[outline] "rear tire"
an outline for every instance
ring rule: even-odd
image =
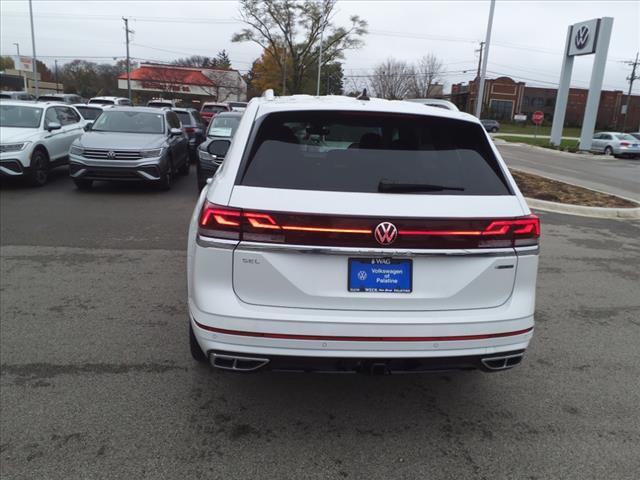
[[[84,191],[89,190],[92,188],[93,182],[92,180],[80,179],[73,179],[74,182],[77,188],[77,189],[82,190]]]
[[[198,344],[193,331],[191,323],[189,321],[189,339],[190,351],[193,359],[201,363],[207,363],[208,359]]]
[[[41,149],[37,149],[32,154],[30,170],[28,181],[31,186],[40,187],[47,183],[49,171],[49,164],[48,155]]]
[[[609,146],[607,146],[604,150],[604,154],[607,155],[612,155],[613,153],[613,149]]]
[[[496,127],[492,127],[491,130],[492,133],[494,133],[498,132],[498,128]]]

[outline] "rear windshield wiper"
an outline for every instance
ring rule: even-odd
[[[380,181],[378,185],[378,191],[381,192],[399,193],[422,192],[447,191],[464,191],[464,187],[427,184],[415,183],[399,183],[383,181]]]

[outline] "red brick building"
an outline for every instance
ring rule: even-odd
[[[557,92],[556,88],[536,87],[530,87],[521,82],[516,82],[508,77],[500,77],[495,79],[486,79],[485,84],[485,93],[483,97],[483,118],[491,118],[504,121],[512,121],[515,114],[525,114],[529,120],[533,112],[539,110],[544,112],[546,120],[550,123],[553,117]],[[624,117],[621,113],[622,106],[626,103],[626,94],[619,90],[602,90],[596,124],[597,129],[621,129]],[[583,120],[588,91],[588,89],[570,88],[564,126],[581,126]],[[451,100],[463,111],[474,113],[477,95],[477,78],[466,84],[461,83],[452,85]],[[626,122],[627,130],[636,131],[640,130],[640,95],[632,95],[630,100],[629,117]]]

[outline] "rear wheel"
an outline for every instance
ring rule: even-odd
[[[93,182],[92,180],[80,179],[75,179],[73,180],[76,186],[79,190],[90,190],[92,186]]]
[[[607,155],[612,155],[613,153],[613,149],[609,146],[607,146],[604,150],[604,154]]]
[[[38,187],[45,185],[47,183],[49,170],[49,163],[47,154],[43,150],[39,149],[32,154],[31,163],[31,170],[28,179],[30,185]]]
[[[492,127],[491,130],[492,133],[496,133],[498,130],[498,128],[496,127]]]
[[[207,363],[207,358],[197,342],[190,322],[189,325],[189,339],[190,351],[193,359],[199,362],[203,363]]]

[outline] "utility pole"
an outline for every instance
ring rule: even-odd
[[[55,68],[54,70],[56,89],[56,93],[60,92],[59,91],[58,86],[58,61],[56,58],[54,61]]]
[[[639,59],[639,55],[640,54],[636,53],[635,61],[631,62],[624,62],[632,66],[632,71],[631,75],[626,79],[629,80],[629,87],[627,97],[627,101],[625,107],[625,111],[622,129],[623,133],[626,129],[627,119],[629,115],[630,108],[631,96],[632,88],[634,80],[640,79],[640,74],[636,76],[636,69],[638,65]]]
[[[128,18],[122,17],[125,25],[126,43],[126,58],[127,78],[127,82],[128,98],[130,102],[132,98],[131,90],[130,67],[130,62],[129,39],[129,34],[134,32],[128,28]]]
[[[479,52],[479,59],[478,63],[477,76],[476,78],[480,78],[482,62],[483,50],[485,43],[486,42],[480,42],[480,46],[479,50],[474,50],[477,52]]]
[[[483,103],[483,97],[486,73],[490,43],[492,26],[495,6],[495,0],[491,0],[489,17],[484,48],[484,57],[482,63],[481,73],[479,81],[476,104],[475,116],[480,119]]]
[[[37,62],[35,40],[32,4],[32,0],[29,0],[29,4],[30,22],[31,28],[32,46],[33,62],[32,69],[34,78],[35,86],[35,97],[38,98],[39,96],[39,82],[37,74]]]
[[[319,49],[318,66],[317,85],[317,89],[316,96],[320,96],[320,84],[321,72],[322,56],[323,40],[324,30],[324,26],[321,32]]]

